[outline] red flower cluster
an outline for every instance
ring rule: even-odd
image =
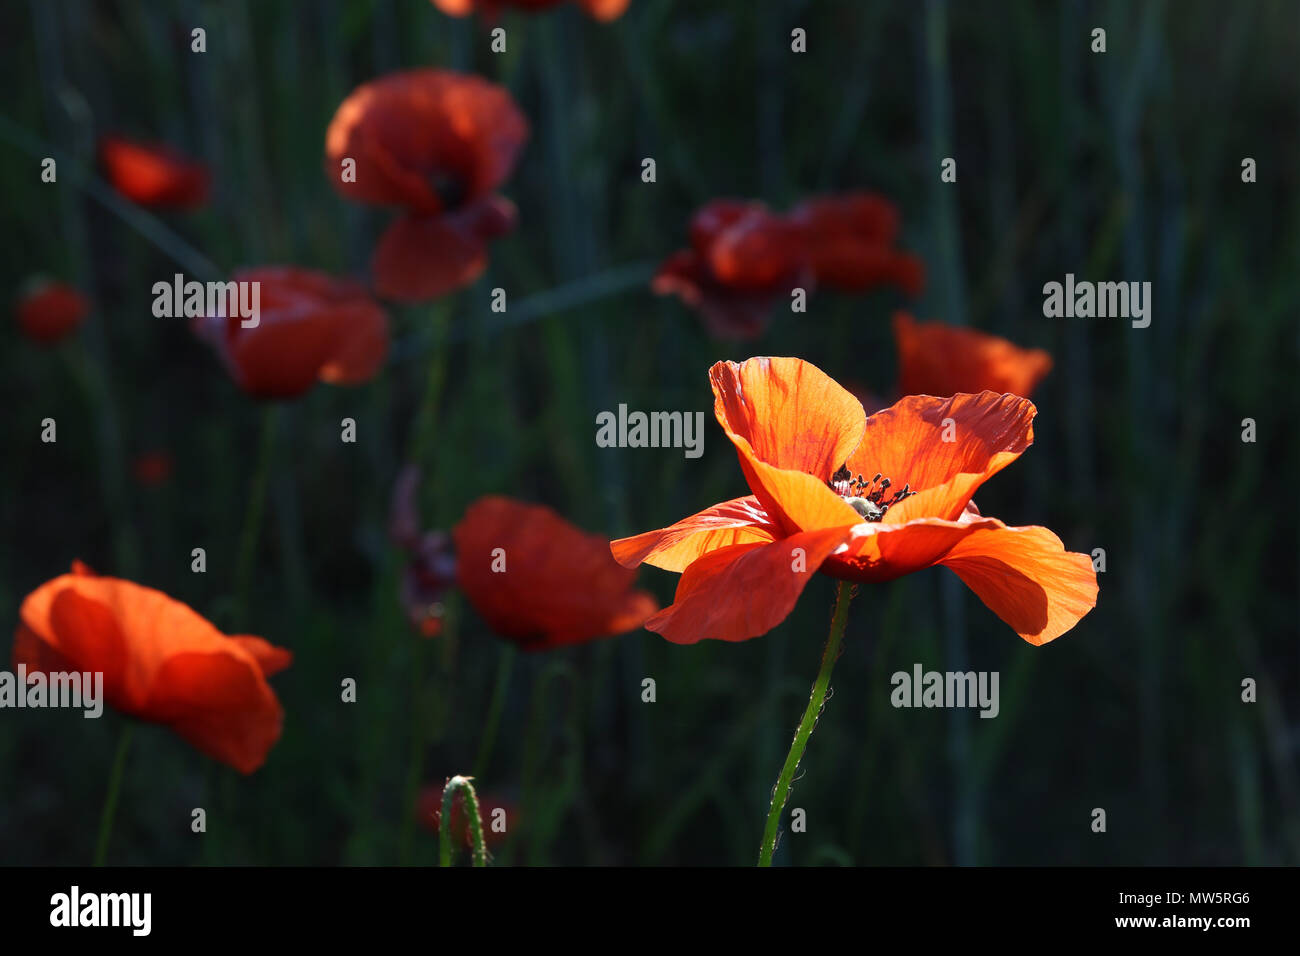
[[[719,338],[753,339],[765,330],[774,303],[797,287],[810,290],[817,285],[861,293],[879,285],[894,285],[911,295],[919,294],[925,281],[921,260],[894,247],[899,225],[897,210],[886,199],[866,192],[809,199],[781,216],[762,203],[722,199],[709,202],[696,213],[690,222],[690,247],[672,254],[661,266],[651,285],[658,294],[674,294],[700,312],[711,334]]]

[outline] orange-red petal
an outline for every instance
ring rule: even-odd
[[[490,495],[473,503],[451,533],[456,546],[457,580],[463,592],[495,632],[530,650],[546,649],[637,629],[658,608],[650,594],[632,589],[637,572],[624,568],[613,559],[608,538],[583,532],[550,509]]]
[[[1046,527],[1009,527],[999,523],[995,528],[981,527],[958,542],[940,562],[954,571],[997,615],[1030,644],[1045,644],[1074,627],[1095,605],[1099,588],[1092,560],[1088,555],[1066,551],[1060,539]]]
[[[187,208],[203,205],[209,196],[210,176],[205,166],[184,156],[169,146],[136,142],[119,137],[106,137],[99,142],[99,156],[108,181],[122,194],[140,205]]]
[[[648,620],[645,627],[676,643],[685,644],[707,639],[741,641],[766,633],[787,617],[812,574],[851,532],[846,528],[829,528],[795,534],[771,543],[736,544],[703,554],[682,573],[673,603]]]
[[[917,517],[957,518],[980,485],[1018,457],[1033,441],[1032,422],[1037,410],[1029,400],[1014,395],[983,392],[977,395],[960,394],[944,399],[931,396],[909,396],[867,418],[862,441],[847,463],[851,472],[869,477],[879,473],[891,479],[895,490],[909,484],[917,494],[890,508],[883,521],[897,524]]]
[[[899,391],[903,394],[926,394],[946,396],[962,392],[975,393],[987,390],[999,393],[1010,393],[1028,398],[1052,367],[1052,358],[1045,350],[1022,348],[1005,339],[975,330],[936,322],[916,322],[908,313],[900,312],[893,317],[893,328],[899,360]]]
[[[384,233],[373,255],[371,264],[376,290],[382,297],[401,302],[418,302],[444,295],[471,283],[481,275],[487,265],[487,245],[477,234],[459,226],[455,220],[445,216],[430,215],[418,217],[403,217],[393,222]]]
[[[14,662],[35,671],[68,670],[103,672],[105,701],[127,715],[167,725],[203,752],[246,773],[259,767],[280,734],[282,708],[264,676],[288,664],[288,652],[251,637],[229,638],[187,606],[158,591],[125,580],[74,573],[57,577],[33,591],[23,602],[14,647]]]
[[[620,564],[631,569],[645,563],[670,571],[681,572],[702,554],[735,544],[771,542],[779,536],[779,529],[773,525],[756,497],[749,496],[720,503],[667,527],[611,542],[611,551]]]

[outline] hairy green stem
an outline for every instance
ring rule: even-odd
[[[464,803],[471,833],[474,867],[486,867],[486,854],[478,798],[469,778],[458,775],[449,780],[444,790],[439,828],[440,844],[440,867],[451,867],[453,842],[459,837],[453,825],[452,810],[456,790],[461,789],[465,795]]]
[[[758,866],[770,867],[777,842],[780,816],[788,800],[794,777],[824,704],[832,672],[840,653],[841,643],[847,621],[849,604],[854,594],[853,584],[841,580],[838,585],[834,612],[820,667],[803,717],[797,729],[787,758],[774,788],[761,844]]]

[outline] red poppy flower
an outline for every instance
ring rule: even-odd
[[[982,515],[970,499],[983,482],[1017,458],[1032,442],[1033,403],[1011,394],[958,394],[948,399],[912,395],[867,418],[859,401],[813,365],[794,358],[754,358],[742,363],[717,363],[711,370],[716,416],[733,444],[752,494],[716,505],[667,528],[612,542],[612,554],[628,568],[647,563],[682,574],[673,604],[646,621],[646,627],[677,643],[692,643],[706,638],[739,641],[765,633],[786,618],[814,570],[852,581],[885,581],[938,564],[951,568],[994,612],[1030,643],[1042,645],[1068,630],[1096,604],[1096,576],[1089,556],[1065,551],[1057,535],[1043,527],[1012,527]]]
[[[495,632],[527,650],[543,650],[637,629],[658,609],[649,593],[631,589],[637,572],[621,567],[611,558],[608,539],[583,532],[546,507],[527,504],[498,496],[487,496],[473,503],[451,533],[456,547],[457,580],[463,592]]]
[[[387,353],[389,336],[386,313],[358,284],[310,270],[288,267],[262,267],[238,272],[232,277],[237,282],[258,282],[259,312],[257,324],[246,327],[240,315],[210,316],[196,321],[196,333],[214,345],[238,386],[255,398],[282,399],[302,395],[317,381],[341,385],[358,385],[375,376]]]
[[[803,228],[813,270],[820,284],[852,292],[862,292],[879,285],[894,284],[910,295],[918,295],[924,287],[924,266],[918,257],[894,249],[900,220],[896,208],[884,198],[870,193],[859,192],[842,195],[819,197],[802,202],[789,212],[790,220]]]
[[[203,205],[207,201],[210,185],[210,174],[204,165],[192,160],[166,145],[141,143],[118,137],[106,137],[99,142],[99,158],[109,182],[119,192],[136,203],[148,206],[187,208]]]
[[[516,812],[513,803],[477,791],[484,844],[490,849],[503,843],[516,823]],[[440,833],[444,785],[429,785],[421,790],[417,801],[416,820],[422,826],[435,833]],[[463,835],[466,846],[473,847],[472,833],[469,819],[464,806],[464,790],[457,790],[453,797],[452,813],[452,831]],[[506,829],[493,828],[494,819],[501,819]]]
[[[716,200],[703,206],[693,217],[690,226],[691,248],[674,253],[665,261],[652,281],[652,290],[659,294],[674,294],[699,311],[711,334],[722,339],[753,339],[765,330],[776,300],[790,296],[792,289],[812,283],[805,264],[801,230],[760,203],[734,200]]]
[[[256,636],[226,636],[188,606],[160,592],[125,580],[96,576],[78,562],[71,572],[41,585],[23,600],[13,651],[13,665],[24,665],[29,672],[102,672],[105,702],[125,714],[169,727],[198,750],[247,774],[259,768],[281,733],[282,707],[265,679],[290,665],[292,654]]]
[[[461,17],[469,15],[477,11],[489,17],[497,17],[504,7],[530,12],[541,12],[561,6],[569,0],[432,0],[435,6],[448,15]],[[619,17],[628,7],[630,0],[574,0],[589,15],[600,21],[611,21]]]
[[[339,105],[326,133],[326,174],[344,196],[359,202],[402,207],[406,214],[389,226],[371,259],[377,290],[386,297],[402,301],[420,301],[450,292],[475,280],[487,264],[487,242],[512,230],[516,217],[514,205],[494,192],[505,182],[528,135],[528,123],[505,89],[478,77],[439,69],[421,69],[392,74],[360,86]],[[344,159],[355,161],[355,178],[343,175]]]
[[[156,487],[165,483],[171,476],[173,470],[174,462],[172,455],[164,450],[154,450],[139,454],[132,460],[132,470],[135,480],[142,485],[148,487]]]
[[[908,313],[898,312],[893,318],[893,329],[899,357],[900,393],[907,394],[951,395],[961,392],[1006,392],[1028,398],[1053,365],[1050,355],[1042,349],[1024,349],[1004,339],[972,329],[935,322],[918,323]]]
[[[19,299],[16,309],[16,317],[23,334],[35,343],[47,345],[57,342],[77,328],[89,311],[89,302],[80,292],[66,284],[58,282],[45,282],[37,285]]]

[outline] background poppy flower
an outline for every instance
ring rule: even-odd
[[[311,270],[289,267],[261,267],[236,272],[235,282],[260,282],[260,312],[258,325],[244,328],[240,316],[210,316],[196,321],[196,332],[215,347],[239,387],[255,398],[282,399],[295,397],[307,391],[317,381],[340,385],[358,385],[375,376],[387,354],[389,340],[387,314],[358,284]]]
[[[712,201],[696,212],[690,223],[691,248],[674,253],[662,265],[652,280],[652,290],[659,294],[674,294],[699,311],[710,333],[717,338],[741,340],[755,338],[766,329],[776,300],[789,296],[793,288],[811,283],[804,263],[801,230],[773,213],[763,203],[725,199]]]
[[[210,188],[210,175],[206,167],[166,145],[138,142],[111,135],[100,140],[98,151],[101,165],[110,184],[125,197],[141,205],[163,207],[190,208],[203,205],[207,200]]]
[[[13,665],[24,664],[29,672],[74,671],[103,672],[105,702],[128,716],[165,725],[203,753],[248,774],[260,767],[281,733],[282,709],[266,678],[288,667],[293,655],[257,636],[226,636],[188,606],[156,590],[121,579],[93,575],[86,567],[74,564],[74,570],[40,586],[23,600],[13,651]]]
[[[494,193],[509,176],[528,133],[528,123],[505,89],[476,76],[437,69],[420,69],[387,75],[358,87],[340,104],[326,132],[326,172],[336,189],[354,201],[404,208],[405,215],[392,223],[381,239],[371,262],[377,290],[386,297],[402,301],[418,301],[439,296],[474,281],[487,265],[487,242],[512,230],[516,217],[514,205]],[[343,180],[343,159],[355,160],[355,181]]]
[[[1052,357],[1043,349],[1024,349],[1005,339],[973,329],[936,322],[917,322],[904,311],[893,316],[893,329],[899,361],[899,389],[901,394],[925,394],[947,396],[962,392],[1007,392],[1028,398],[1052,367]]]
[[[897,207],[880,196],[865,191],[806,199],[791,210],[788,217],[803,230],[813,271],[819,284],[851,292],[862,292],[880,285],[893,284],[910,295],[919,295],[924,285],[924,268],[920,258],[894,249],[899,227]]]
[[[813,570],[851,581],[886,581],[939,563],[950,567],[986,604],[1028,642],[1042,645],[1068,630],[1096,604],[1096,576],[1089,556],[1065,551],[1058,537],[1044,527],[1011,527],[980,514],[970,498],[984,481],[1018,457],[1032,442],[1033,404],[1021,397],[986,392],[949,397],[911,396],[867,418],[860,401],[811,364],[791,358],[753,358],[743,363],[719,362],[711,370],[716,416],[734,445],[752,495],[719,504],[669,527],[612,542],[612,554],[629,569],[645,562],[682,573],[673,604],[647,621],[646,627],[677,643],[693,643],[705,638],[739,641],[765,633],[788,615]]]
[[[608,538],[583,532],[547,507],[527,504],[500,496],[487,496],[473,503],[451,533],[456,547],[457,580],[463,592],[495,632],[527,650],[549,649],[637,629],[658,609],[650,594],[631,589],[637,572],[619,566],[610,555]]]
[[[529,12],[541,12],[561,6],[570,0],[432,0],[435,6],[443,12],[452,16],[467,16],[477,11],[489,17],[498,16],[504,7]],[[619,17],[628,7],[630,0],[572,0],[589,15],[600,21],[611,21]]]
[[[82,294],[69,285],[59,282],[41,282],[22,295],[16,306],[16,318],[23,334],[33,342],[44,345],[52,344],[64,338],[79,326],[89,311],[89,302]]]

